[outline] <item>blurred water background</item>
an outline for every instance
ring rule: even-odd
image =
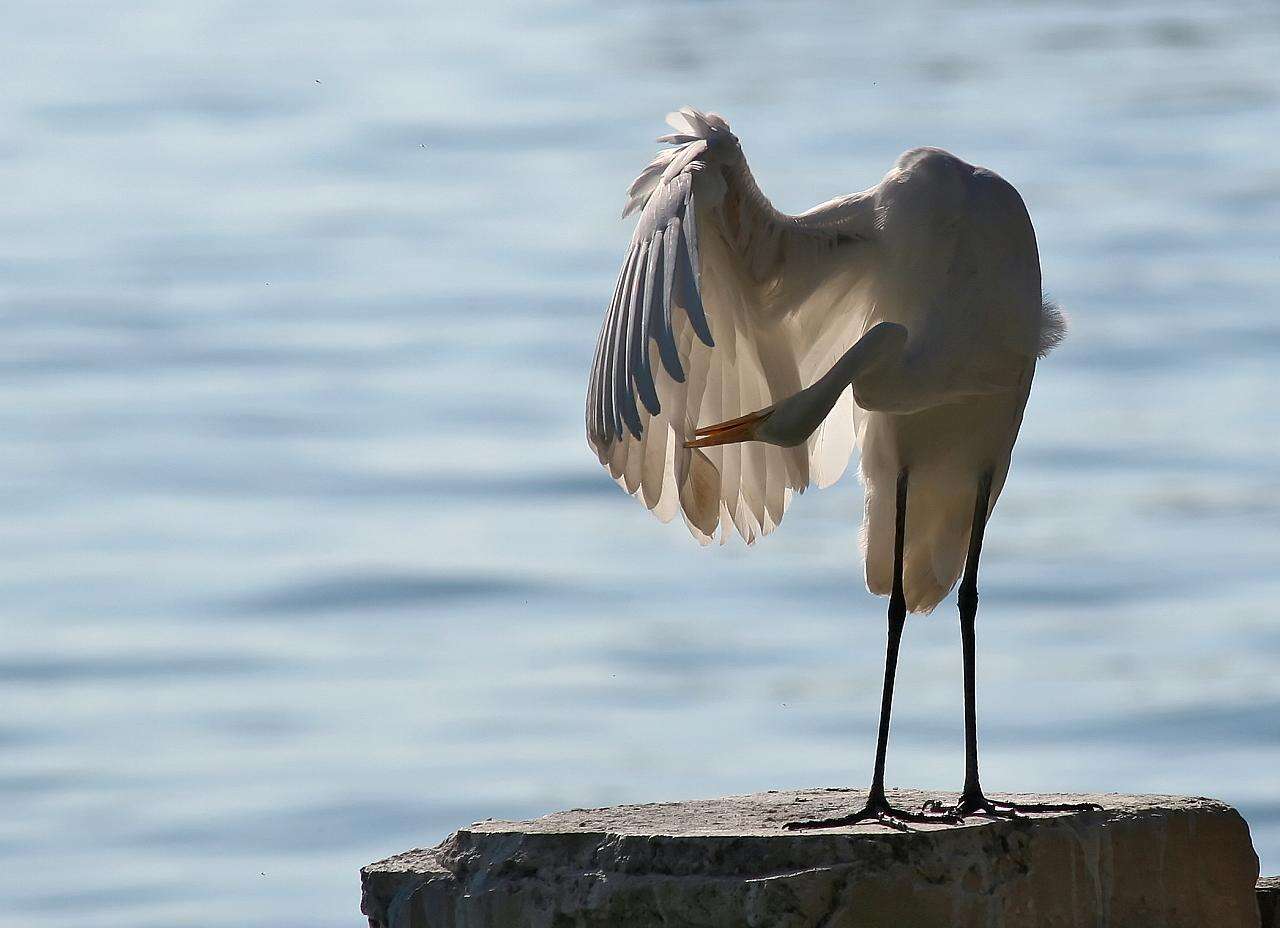
[[[626,184],[651,157],[664,112],[687,102],[728,115],[766,192],[791,212],[876,182],[903,148],[930,143],[996,169],[1022,190],[1038,229],[1047,288],[1073,316],[1071,339],[1040,368],[1010,481],[989,533],[979,634],[981,742],[988,788],[1210,793],[1246,812],[1266,872],[1280,872],[1280,422],[1274,398],[1280,343],[1280,15],[1273,3],[909,3],[846,8],[807,3],[501,3],[157,2],[9,4],[0,38],[4,91],[0,96],[0,370],[0,924],[26,927],[359,925],[357,867],[485,816],[524,817],[563,807],[867,782],[883,658],[883,604],[863,591],[856,549],[857,480],[797,500],[780,532],[757,547],[697,548],[680,525],[661,525],[609,481],[585,446],[581,407],[594,338],[630,228],[617,220]],[[960,653],[953,607],[908,624],[889,762],[891,784],[958,789],[962,776]]]

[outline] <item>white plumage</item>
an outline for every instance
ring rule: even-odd
[[[996,175],[934,148],[904,153],[878,186],[830,201],[796,217],[782,214],[760,192],[725,119],[686,108],[668,116],[670,143],[631,185],[626,212],[641,211],[599,339],[587,399],[588,441],[615,480],[666,522],[680,512],[693,535],[704,544],[735,529],[749,544],[778,526],[794,493],[839,479],[857,442],[867,503],[863,533],[868,588],[888,594],[892,581],[895,481],[902,468],[911,469],[904,579],[908,609],[929,612],[956,582],[965,558],[975,486],[986,472],[992,475],[992,507],[1004,480],[1037,360],[1062,337],[1062,318],[1041,296],[1039,262],[1031,223],[1017,191]],[[686,447],[704,426],[777,404],[811,386],[880,322],[905,327],[905,345],[890,338],[823,402],[821,426],[792,438]]]

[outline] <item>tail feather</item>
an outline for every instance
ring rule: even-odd
[[[1041,307],[1041,321],[1037,356],[1041,358],[1045,357],[1063,341],[1067,334],[1068,324],[1067,317],[1059,305],[1047,297],[1043,297]]]

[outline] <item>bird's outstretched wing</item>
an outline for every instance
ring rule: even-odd
[[[749,543],[778,526],[792,495],[814,481],[825,487],[844,471],[854,444],[853,400],[846,394],[811,440],[795,449],[755,443],[700,449],[684,448],[700,423],[721,422],[764,407],[805,387],[862,334],[870,317],[866,250],[873,247],[874,209],[866,193],[838,199],[794,218],[776,211],[755,185],[737,140],[722,117],[685,108],[666,118],[675,132],[658,140],[671,143],[634,181],[624,216],[641,211],[598,341],[588,390],[586,419],[589,442],[616,481],[665,521],[681,511],[693,535],[706,544],[719,528],[724,541],[731,525]]]

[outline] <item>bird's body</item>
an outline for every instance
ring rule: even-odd
[[[892,586],[892,547],[896,476],[906,467],[911,472],[911,496],[907,514],[904,586],[909,611],[931,611],[959,579],[970,535],[973,487],[984,474],[991,473],[991,508],[1002,489],[1029,392],[1037,358],[1061,323],[1043,301],[1035,236],[1020,197],[1004,179],[935,149],[922,149],[904,154],[875,193],[885,266],[874,299],[873,319],[901,324],[911,333],[904,364],[855,386],[862,477],[865,487],[864,548],[868,589],[887,596]],[[958,392],[948,403],[938,401]]]
[[[1037,362],[1063,335],[1062,317],[1042,298],[1039,259],[1032,225],[1019,194],[999,176],[935,148],[914,149],[902,155],[878,185],[793,217],[777,212],[756,186],[737,140],[722,117],[687,108],[669,116],[672,144],[632,184],[627,212],[642,210],[597,346],[587,398],[587,429],[591,446],[616,480],[665,520],[681,512],[692,533],[703,542],[732,526],[749,542],[777,527],[794,492],[838,478],[857,442],[865,491],[863,538],[867,583],[871,592],[889,595],[888,644],[874,777],[866,806],[850,816],[788,826],[823,829],[873,819],[898,829],[910,820],[957,820],[971,814],[1014,815],[1029,809],[987,800],[979,785],[974,680],[978,566],[988,516],[1004,484]],[[898,651],[907,611],[930,612],[964,573],[958,596],[964,664],[966,771],[962,800],[951,810],[912,813],[890,807],[883,786]],[[1035,811],[1076,811],[1079,807],[1035,806]]]

